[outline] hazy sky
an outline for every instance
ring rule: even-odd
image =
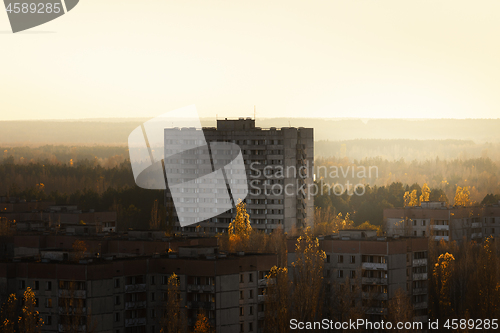
[[[82,0],[75,9],[58,19],[23,33],[11,34],[6,12],[0,10],[0,119],[56,119],[112,117],[150,117],[194,103],[202,117],[233,117],[253,115],[253,106],[257,105],[257,117],[466,118],[500,118],[500,0],[467,1],[455,0],[330,0],[324,1],[190,0]]]

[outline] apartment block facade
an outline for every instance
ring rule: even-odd
[[[376,236],[376,232],[372,230],[357,230],[341,230],[338,235],[321,237],[319,242],[321,248],[326,254],[324,278],[327,282],[327,287],[333,296],[341,288],[349,288],[352,299],[352,306],[363,310],[371,321],[382,321],[388,314],[388,302],[395,296],[397,291],[400,290],[410,297],[413,308],[413,315],[414,321],[427,322],[428,316],[428,294],[427,290],[428,278],[428,238],[400,238],[396,239]],[[288,259],[290,265],[295,259],[295,253],[290,253]]]
[[[44,321],[44,332],[65,332],[93,328],[95,333],[158,333],[165,308],[165,301],[168,291],[168,279],[174,273],[179,277],[181,314],[183,325],[192,330],[199,312],[205,314],[213,328],[220,333],[247,332],[257,332],[263,324],[263,293],[266,274],[276,262],[276,255],[252,254],[225,255],[217,252],[217,247],[181,247],[177,253],[148,256],[138,256],[125,259],[109,257],[82,260],[78,263],[44,258],[40,261],[21,259],[0,263],[0,294],[3,303],[9,294],[15,293],[19,300],[27,287],[31,287],[35,293],[37,308]]]
[[[400,208],[384,209],[384,219],[385,229],[388,236],[392,236],[397,235],[402,236],[429,237],[434,241],[461,241],[464,239],[468,241],[481,241],[485,238],[491,236],[496,237],[500,235],[500,206],[496,205],[480,207],[481,206],[468,207],[446,206],[444,202],[423,202],[421,206]]]
[[[314,143],[313,128],[277,128],[263,129],[255,126],[255,119],[241,119],[234,120],[217,120],[217,128],[202,128],[207,142],[229,142],[238,145],[241,149],[245,166],[246,177],[248,182],[247,211],[251,217],[252,227],[269,233],[278,228],[282,228],[285,232],[297,227],[312,226],[314,207],[313,197],[308,190],[313,184]],[[177,222],[175,232],[187,235],[212,234],[226,231],[236,212],[234,208],[198,224],[184,227]],[[172,209],[173,204],[167,190],[165,203],[168,211],[174,213]],[[167,142],[164,149],[168,149]]]

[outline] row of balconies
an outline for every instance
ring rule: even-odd
[[[417,288],[413,289],[413,295],[427,294],[428,291],[427,288]]]
[[[414,281],[423,280],[427,280],[427,273],[414,273],[413,275],[413,279]]]
[[[126,318],[125,321],[125,327],[146,326],[146,319],[145,317],[141,317],[139,318]]]
[[[213,302],[192,301],[188,301],[187,304],[188,309],[198,309],[215,310],[215,303]]]
[[[416,310],[420,309],[424,309],[428,308],[428,303],[426,302],[418,302],[420,303],[415,303],[413,307]]]
[[[367,299],[385,300],[388,300],[388,294],[386,293],[375,293],[363,292],[362,294],[362,298]]]
[[[363,285],[387,285],[388,283],[388,279],[386,278],[377,278],[363,277],[361,282],[362,282]]]
[[[58,307],[59,316],[60,315],[70,315],[77,314],[77,312],[81,312],[78,314],[85,315],[86,313],[86,307],[81,308],[73,307]]]
[[[362,265],[362,269],[367,270],[387,270],[387,263],[375,263],[363,262]]]
[[[423,258],[425,259],[414,259],[413,261],[413,265],[414,267],[423,266],[427,266],[428,262],[427,259]]]
[[[433,240],[436,241],[444,240],[445,241],[449,241],[449,236],[433,236]]]
[[[147,304],[146,305],[146,301],[130,301],[125,303],[125,308],[126,310],[130,309],[134,309],[145,308]]]
[[[145,292],[146,290],[146,284],[135,284],[131,285],[125,285],[125,292],[128,293],[141,292]]]
[[[58,293],[59,297],[68,298],[86,298],[86,290],[73,290],[59,289]]]
[[[76,328],[69,325],[58,324],[58,331],[62,333],[63,332],[74,332]],[[87,331],[86,326],[87,325],[80,325],[76,327],[77,332],[85,332]]]
[[[449,225],[431,225],[431,229],[434,230],[442,231],[447,230],[449,230]]]
[[[191,284],[187,285],[187,291],[190,292],[205,292],[214,293],[215,291],[215,286],[213,285],[202,285]]]

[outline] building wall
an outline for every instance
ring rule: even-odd
[[[270,232],[277,228],[282,228],[286,231],[290,231],[293,227],[312,226],[313,222],[314,203],[312,195],[307,192],[307,188],[313,185],[314,146],[313,129],[297,128],[281,128],[261,129],[255,127],[255,121],[250,119],[240,120],[218,120],[218,128],[205,128],[204,132],[207,141],[226,141],[238,144],[242,151],[249,183],[249,192],[246,201],[253,228],[264,230]],[[232,210],[211,219],[210,223],[200,223],[197,229],[195,225],[182,228],[177,224],[176,231],[190,235],[205,233],[213,234],[219,232],[225,232],[236,211]],[[272,193],[271,189],[273,185],[277,188],[287,189],[287,193]],[[278,168],[283,171],[282,178],[276,175]],[[172,205],[167,193],[166,198],[167,207]],[[304,176],[299,178],[299,170],[303,170]],[[264,175],[264,172],[276,173],[273,175]],[[260,177],[256,177],[256,173],[261,173]],[[306,189],[300,192],[301,187]]]

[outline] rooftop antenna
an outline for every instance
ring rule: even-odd
[[[256,107],[254,104],[254,120],[256,120]]]

